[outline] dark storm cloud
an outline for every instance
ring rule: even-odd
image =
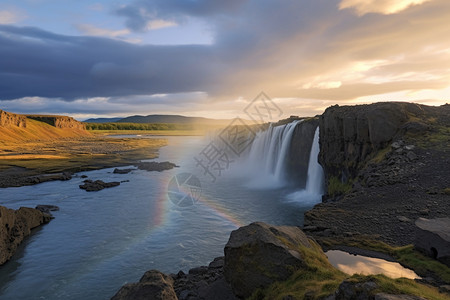
[[[137,31],[141,31],[145,30],[148,22],[157,19],[168,19],[174,21],[183,22],[186,16],[203,17],[218,16],[216,15],[231,13],[236,11],[242,3],[246,2],[248,0],[229,0],[225,1],[221,0],[196,0],[192,1],[180,0],[155,0],[151,1],[143,0],[138,0],[130,4],[123,6],[116,10],[117,14],[126,18],[126,24],[129,29]]]
[[[371,13],[359,17],[352,9],[338,10],[338,3],[327,0],[293,0],[277,1],[273,0],[197,1],[168,0],[146,1],[138,0],[120,8],[118,13],[126,17],[131,29],[142,30],[148,22],[156,20],[181,20],[185,18],[200,18],[214,30],[214,43],[210,45],[160,46],[132,44],[106,38],[61,36],[34,28],[24,28],[0,25],[0,100],[34,96],[70,100],[95,97],[126,97],[132,95],[142,95],[205,92],[213,101],[242,96],[251,97],[263,90],[273,97],[306,98],[343,101],[376,94],[444,88],[449,79],[449,58],[450,40],[444,38],[450,29],[450,3],[446,0],[433,0],[391,15]],[[364,0],[351,0],[356,4]]]
[[[127,95],[189,92],[203,90],[213,76],[211,70],[214,62],[210,50],[205,46],[141,46],[104,38],[90,37],[72,37],[53,34],[39,29],[26,27],[22,28],[0,25],[0,99],[5,100],[30,96],[49,97],[61,97],[67,100],[83,97],[112,96],[122,96]]]

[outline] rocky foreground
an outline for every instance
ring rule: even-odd
[[[51,220],[51,215],[41,211],[46,209],[50,210],[55,209],[42,206],[38,209],[22,207],[17,210],[9,209],[0,205],[0,265],[4,264],[15,252],[18,246],[24,239],[24,238],[30,234],[32,229],[47,223]]]
[[[425,292],[420,290],[422,286],[410,280],[402,280],[409,282],[409,290],[392,285],[387,288],[384,284],[386,278],[381,276],[376,277],[352,278],[332,267],[318,244],[311,238],[305,235],[300,228],[287,226],[273,226],[258,222],[240,228],[232,232],[229,240],[224,249],[225,256],[217,258],[208,265],[191,269],[187,275],[181,271],[177,274],[167,275],[156,270],[147,271],[138,283],[127,284],[119,290],[112,300],[162,299],[167,300],[208,299],[227,300],[252,298],[250,299],[341,299],[412,300],[427,299],[417,295],[428,295],[439,297],[434,299],[448,299],[450,296],[424,286]]]

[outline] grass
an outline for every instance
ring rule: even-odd
[[[299,299],[303,299],[306,294],[314,294],[315,297],[324,297],[334,292],[342,281],[348,276],[333,267],[330,263],[318,244],[311,240],[309,241],[314,246],[311,248],[299,245],[295,248],[301,255],[305,259],[306,267],[296,272],[286,281],[274,283],[264,290],[257,290],[249,299],[255,300],[258,299],[282,299],[286,296],[291,295]]]
[[[345,183],[338,179],[338,177],[334,176],[329,179],[327,187],[328,187],[328,194],[333,197],[339,195],[345,194],[349,192],[351,190],[352,186],[352,181],[347,182]]]
[[[450,142],[450,127],[446,126],[441,126],[435,125],[432,130],[424,134],[418,136],[409,134],[407,137],[409,141],[422,148],[431,148],[435,149],[448,150],[449,148],[448,146]]]
[[[430,300],[439,300],[450,299],[448,295],[439,292],[437,288],[432,287],[421,284],[409,279],[403,278],[396,279],[392,279],[383,275],[372,275],[366,276],[358,275],[354,275],[348,279],[350,282],[360,283],[370,281],[377,283],[377,288],[370,292],[373,296],[378,293],[385,293],[397,295],[402,294],[412,295],[416,296],[423,297]]]
[[[302,246],[297,246],[296,249],[305,260],[306,268],[296,271],[288,280],[281,282],[276,282],[265,289],[258,289],[249,299],[253,300],[268,299],[282,299],[287,296],[292,296],[298,299],[320,299],[332,294],[336,291],[343,280],[348,280],[356,283],[360,282],[373,281],[377,284],[377,288],[372,291],[372,295],[377,293],[406,294],[420,296],[432,300],[450,299],[448,295],[440,293],[437,288],[425,285],[406,278],[393,279],[382,275],[371,275],[367,276],[359,275],[355,275],[351,276],[338,270],[331,265],[319,246],[314,241],[310,241],[314,248],[309,248]],[[426,273],[432,272],[448,283],[450,279],[450,269],[444,265],[415,251],[412,246],[398,247],[392,247],[382,242],[368,239],[360,239],[344,244],[351,246],[382,252],[396,257],[400,263],[408,267],[413,268],[419,273],[423,272]]]
[[[1,144],[19,142],[43,140],[52,140],[64,138],[71,138],[91,136],[89,132],[84,130],[74,129],[64,128],[66,129],[57,128],[46,123],[31,119],[27,119],[27,128],[20,128],[15,126],[7,127],[0,127],[0,138]]]
[[[377,152],[375,156],[368,162],[371,163],[377,163],[377,164],[385,160],[386,154],[390,152],[391,151],[391,147],[389,146]]]
[[[20,167],[27,170],[21,170],[18,175],[28,176],[47,173],[56,173],[64,171],[76,172],[110,167],[121,166],[134,163],[137,159],[149,159],[157,157],[159,148],[166,145],[168,140],[159,138],[145,138],[141,139],[131,138],[125,139],[115,138],[90,137],[86,138],[78,138],[48,141],[38,141],[18,143],[4,143],[0,150],[0,169],[4,172],[13,167]]]

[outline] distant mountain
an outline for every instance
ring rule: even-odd
[[[123,118],[117,117],[115,118],[94,118],[88,119],[82,122],[91,123],[113,123],[118,121],[122,119]]]
[[[136,115],[121,119],[115,122],[122,123],[165,123],[188,124],[206,124],[225,125],[229,124],[232,120],[216,119],[212,119],[201,117],[190,117],[179,115],[150,115],[146,116]]]

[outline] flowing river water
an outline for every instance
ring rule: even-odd
[[[223,255],[223,248],[232,230],[255,221],[261,221],[277,225],[302,225],[304,212],[320,201],[320,194],[313,188],[303,191],[285,184],[255,186],[255,178],[261,174],[247,174],[240,169],[246,165],[236,162],[213,183],[196,164],[195,158],[207,143],[202,137],[167,137],[170,144],[160,149],[159,161],[172,161],[181,167],[161,172],[135,170],[128,174],[114,174],[112,168],[79,173],[72,180],[63,182],[59,181],[24,187],[1,189],[0,204],[15,209],[21,206],[33,207],[39,204],[58,205],[61,211],[54,212],[55,219],[35,231],[27,238],[13,258],[0,268],[0,299],[110,299],[124,283],[137,282],[146,270],[157,269],[169,274],[206,264],[215,257]],[[195,174],[201,183],[201,195],[198,202],[191,206],[181,207],[171,202],[168,196],[168,184],[174,176],[186,172]],[[83,180],[80,175],[87,175],[89,179],[108,181],[125,181],[120,186],[89,193],[77,187]],[[316,164],[310,169],[318,179]]]

